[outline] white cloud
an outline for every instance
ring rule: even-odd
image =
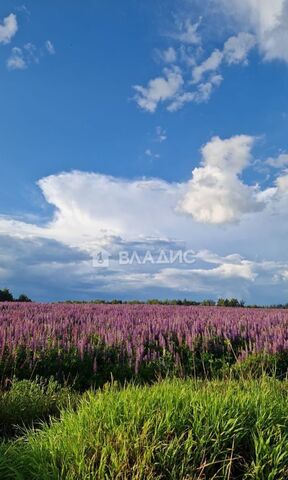
[[[149,81],[147,88],[139,85],[134,86],[134,90],[136,91],[135,99],[139,107],[151,113],[155,112],[156,109],[159,103],[172,99],[177,95],[184,83],[181,71],[179,68],[175,67],[172,69],[164,69],[164,77],[158,77]]]
[[[240,32],[237,36],[233,36],[228,39],[225,43],[223,53],[226,61],[230,66],[230,64],[247,63],[247,57],[250,51],[254,48],[256,44],[256,40],[254,35],[244,32]]]
[[[198,30],[200,22],[195,23],[193,24],[190,19],[188,19],[184,21],[184,22],[180,20],[177,21],[178,32],[171,35],[170,36],[185,44],[197,45],[201,43],[201,38],[199,33]]]
[[[186,46],[183,38],[183,32],[175,37],[178,41],[182,42],[178,50],[178,55],[174,47],[170,47],[163,52],[158,52],[163,62],[169,63],[178,61],[178,65],[174,65],[169,69],[164,69],[164,76],[158,77],[149,81],[147,88],[139,85],[133,86],[137,93],[134,98],[139,106],[150,113],[154,113],[161,102],[169,102],[166,108],[169,112],[174,112],[182,108],[185,104],[193,102],[198,103],[207,102],[210,98],[213,91],[217,87],[222,83],[223,77],[220,73],[220,67],[224,64],[228,65],[239,64],[247,65],[249,52],[256,46],[256,41],[255,36],[250,33],[241,32],[236,36],[231,36],[224,44],[222,49],[217,48],[203,61],[197,65],[196,59],[203,55],[203,50],[200,46],[192,55],[190,48]],[[191,28],[187,30],[196,32],[200,24],[192,25],[189,21],[188,24]],[[200,36],[195,44],[200,43]],[[192,82],[191,79],[191,66],[192,68]],[[194,89],[190,84],[194,85]]]
[[[195,285],[195,280],[203,279],[201,280],[207,281],[207,279],[216,280],[231,280],[236,278],[244,280],[253,281],[256,279],[257,275],[253,270],[253,262],[243,261],[239,264],[224,263],[214,268],[203,268],[199,269],[195,268],[191,269],[181,269],[177,268],[163,269],[156,277],[158,282],[162,282],[163,286],[169,286],[172,288],[179,288],[179,281],[186,290],[191,288],[191,280]]]
[[[185,93],[178,94],[172,102],[168,105],[167,110],[171,112],[174,112],[180,109],[187,103],[194,101],[195,97],[195,92],[183,92]]]
[[[224,45],[223,50],[215,49],[207,59],[199,65],[195,66],[192,72],[193,82],[197,83],[201,81],[204,75],[208,72],[217,72],[224,61],[229,65],[242,63],[243,64],[247,64],[247,58],[249,53],[255,46],[256,42],[255,38],[252,34],[241,32],[236,36],[229,37]]]
[[[30,223],[0,216],[0,242],[5,235],[10,239],[2,249],[6,257],[1,258],[4,280],[10,275],[16,281],[20,266],[30,280],[34,280],[36,290],[42,281],[44,286],[50,274],[60,276],[62,271],[67,284],[83,291],[121,292],[150,291],[148,295],[162,289],[172,289],[174,297],[179,292],[198,292],[206,296],[208,292],[221,296],[247,296],[249,292],[267,288],[267,294],[280,298],[288,288],[288,263],[286,255],[288,188],[288,173],[284,171],[277,179],[273,188],[261,191],[244,183],[239,177],[242,170],[252,162],[251,151],[254,141],[252,137],[242,135],[225,140],[214,138],[203,147],[201,165],[193,171],[192,182],[172,183],[157,179],[128,180],[79,171],[54,175],[39,180],[39,186],[46,201],[54,207],[54,215],[48,223]],[[189,248],[195,252],[193,266],[176,264],[168,267],[158,265],[122,267],[112,261],[107,271],[95,271],[89,258],[76,260],[75,254],[80,251],[90,256],[99,248],[105,248],[113,255],[121,250],[150,249],[157,251],[163,248]],[[58,259],[41,259],[47,249],[38,247],[36,254],[26,256],[26,242],[32,242],[34,250],[39,243],[47,241]],[[11,263],[7,263],[7,245],[13,245],[12,239],[16,240],[20,250],[15,264],[15,256],[11,250]],[[66,245],[68,250],[74,248],[69,266],[59,260],[64,254]],[[180,212],[178,206],[184,203],[189,215]],[[50,242],[58,242],[56,250]],[[237,219],[239,223],[229,224]]]
[[[210,98],[214,88],[219,87],[223,80],[223,77],[218,74],[214,74],[205,82],[199,83],[194,91],[190,92],[191,91],[186,91],[175,96],[175,99],[168,105],[167,110],[171,112],[174,112],[180,109],[187,103],[194,102],[199,104],[200,103],[207,102]]]
[[[203,75],[208,72],[213,72],[218,70],[222,62],[223,58],[223,54],[219,49],[215,49],[212,53],[206,60],[199,65],[194,68],[192,74],[193,79],[194,83],[199,83],[202,79]]]
[[[266,163],[274,168],[278,168],[280,169],[286,167],[288,167],[288,154],[286,153],[282,153],[275,157],[269,157],[266,161]]]
[[[35,63],[39,63],[39,55],[36,47],[33,43],[29,42],[22,47],[24,48],[14,47],[12,49],[9,57],[7,60],[7,68],[10,70],[22,70],[27,68],[30,64]]]
[[[145,151],[145,155],[151,158],[152,159],[159,159],[160,157],[160,155],[156,153],[154,153],[150,150],[152,149],[146,149]]]
[[[54,206],[55,214],[51,222],[45,227],[40,227],[2,217],[0,224],[0,231],[19,236],[42,236],[66,243],[73,247],[94,248],[94,244],[109,242],[109,238],[122,238],[126,241],[149,237],[160,238],[175,238],[175,232],[179,232],[179,239],[187,241],[190,237],[190,227],[194,230],[193,239],[198,231],[202,231],[189,216],[200,222],[214,224],[229,223],[241,219],[247,213],[255,214],[264,210],[265,205],[263,192],[242,182],[238,175],[249,165],[254,138],[242,135],[225,140],[215,137],[202,148],[202,159],[201,166],[193,170],[193,177],[190,182],[171,184],[162,180],[124,180],[92,173],[79,172],[65,173],[44,178],[38,183],[47,202]],[[283,175],[278,178],[272,193],[265,199],[270,202],[282,200],[286,194],[288,176]],[[181,205],[181,210],[190,215],[181,215],[177,206]]]
[[[22,49],[17,47],[13,47],[11,51],[10,57],[7,60],[7,68],[10,70],[22,70],[27,68],[27,64]]]
[[[28,43],[24,45],[23,49],[25,53],[26,60],[26,64],[37,63],[39,63],[39,57],[41,54],[41,53],[40,51],[39,53],[37,48],[32,42],[28,42]]]
[[[266,61],[278,59],[288,61],[288,0],[211,0],[205,11],[207,25],[202,30],[201,34],[211,28],[209,22],[213,21],[213,28],[218,28],[219,17],[212,19],[212,13],[215,17],[215,8],[210,8],[213,3],[217,5],[217,11],[221,16],[226,15],[225,22],[228,31],[234,30],[235,34],[224,40],[222,48],[216,48],[203,60],[204,53],[206,55],[205,45],[200,35],[200,25],[204,23],[200,21],[194,25],[189,19],[184,21],[178,20],[178,32],[167,36],[178,42],[178,46],[171,46],[159,55],[163,62],[174,64],[174,69],[181,68],[181,83],[171,92],[171,85],[167,85],[166,75],[150,80],[147,87],[135,86],[137,94],[135,98],[139,106],[146,111],[154,112],[161,101],[170,100],[167,110],[173,112],[179,110],[186,104],[192,102],[200,103],[205,102],[209,99],[216,85],[208,76],[224,79],[219,69],[235,65],[248,65],[249,54],[256,46]],[[191,83],[198,86],[193,89]],[[192,83],[191,80],[191,66],[192,68]],[[221,27],[222,33],[226,30]],[[219,3],[223,8],[219,9]]]
[[[194,169],[191,182],[171,183],[159,179],[127,180],[97,174],[76,171],[69,173],[63,173],[43,178],[38,183],[46,201],[55,208],[55,215],[49,224],[43,227],[2,217],[0,223],[0,232],[21,236],[42,236],[66,243],[73,247],[88,246],[96,242],[104,243],[111,238],[118,237],[130,241],[142,238],[175,238],[175,232],[179,232],[178,240],[188,241],[193,227],[193,238],[203,231],[199,221],[213,228],[213,224],[230,223],[244,218],[246,213],[257,215],[264,210],[266,205],[280,199],[286,200],[287,181],[288,175],[284,174],[277,178],[274,188],[262,191],[254,186],[249,186],[240,179],[241,172],[252,163],[252,149],[255,139],[246,135],[239,135],[224,140],[214,136],[201,150],[202,158],[200,166]],[[178,210],[181,204],[181,211],[190,215],[184,215]],[[152,154],[151,150],[146,154]]]
[[[195,52],[195,49],[190,47],[183,44],[182,43],[179,47],[178,52],[179,61],[183,63],[189,68],[193,67],[196,65],[197,61],[197,56],[202,53],[202,49],[200,46]]]
[[[180,109],[186,104],[192,102],[198,103],[207,102],[210,98],[213,90],[221,84],[223,80],[222,76],[219,72],[221,65],[225,62],[230,65],[240,63],[247,64],[247,57],[250,51],[255,45],[255,39],[253,35],[242,32],[237,36],[230,37],[224,44],[223,51],[215,49],[209,57],[200,64],[193,67],[192,73],[193,83],[198,86],[191,92],[190,88],[179,67],[174,67],[164,71],[166,78],[160,77],[150,80],[147,87],[137,86],[133,86],[137,93],[134,98],[140,107],[149,112],[154,113],[160,102],[166,101],[170,101],[167,107],[167,111],[174,112]],[[168,49],[170,60],[175,53],[175,49]]]
[[[210,98],[214,88],[220,86],[223,80],[222,76],[218,74],[214,74],[216,75],[212,75],[208,81],[204,83],[200,83],[197,88],[197,91],[195,95],[195,102],[198,103],[207,102]]]
[[[177,54],[176,50],[172,47],[167,48],[167,49],[160,53],[161,59],[166,63],[175,63],[177,59]]]
[[[231,254],[224,257],[217,254],[208,250],[200,250],[195,254],[195,258],[196,258],[205,262],[205,263],[212,264],[220,265],[224,263],[235,264],[239,264],[243,263],[244,259],[241,255],[237,254]]]
[[[160,143],[161,143],[167,140],[167,134],[166,130],[161,127],[162,126],[157,126],[156,129],[156,141]]]
[[[44,55],[47,49],[49,54],[53,55],[52,47],[54,48],[50,41],[47,47],[47,41],[45,46],[45,50],[37,47],[31,42],[26,43],[22,48],[18,47],[13,47],[9,56],[6,63],[9,70],[21,70],[26,69],[29,65],[34,64],[39,64],[40,58]]]
[[[215,267],[211,268],[204,264],[202,268],[180,268],[179,266],[160,268],[155,272],[151,271],[130,271],[124,270],[111,272],[111,276],[101,279],[106,283],[104,287],[104,291],[109,291],[117,289],[123,292],[132,291],[135,296],[135,290],[143,291],[149,289],[155,293],[158,289],[170,290],[170,295],[175,296],[175,292],[188,292],[195,295],[196,292],[206,296],[211,293],[214,298],[218,296],[234,296],[238,297],[247,294],[247,288],[251,287],[259,279],[261,281],[259,273],[263,270],[261,263],[252,262],[241,258],[238,263],[230,263],[229,256],[222,258],[222,263]],[[266,270],[270,273],[278,272],[279,277],[278,286],[281,282],[280,278],[284,278],[282,272],[284,267],[271,262],[274,266]]]
[[[158,223],[165,209],[173,210],[184,187],[178,184],[170,184],[161,180],[138,180],[132,181],[84,172],[71,172],[44,178],[38,183],[47,202],[55,206],[57,212],[52,222],[49,226],[49,231],[56,240],[73,240],[70,246],[75,246],[87,244],[89,249],[90,242],[101,241],[110,237],[120,237],[129,240],[149,236],[159,236],[159,230]],[[150,215],[152,210],[154,221]],[[169,222],[168,217],[164,223]]]
[[[48,52],[50,55],[54,55],[56,52],[55,53],[55,48],[53,44],[50,40],[47,40],[45,43],[45,47]]]
[[[287,200],[288,196],[288,173],[287,169],[284,173],[277,178],[275,183],[276,185],[276,190],[275,194],[276,198],[282,201],[284,197],[284,199]],[[286,207],[286,203],[285,201],[285,205]]]
[[[18,29],[17,20],[16,15],[12,13],[11,14],[4,18],[3,22],[0,25],[0,44],[6,44],[10,43],[10,42],[15,35]]]
[[[235,222],[240,220],[245,213],[257,212],[265,207],[264,203],[260,202],[257,196],[258,191],[256,187],[250,187],[243,183],[239,177],[242,172],[249,164],[251,157],[251,150],[254,141],[253,137],[243,135],[239,135],[225,140],[215,137],[207,144],[202,149],[202,166],[194,169],[192,173],[192,179],[189,184],[189,189],[184,199],[180,205],[181,211],[191,215],[196,221],[217,224]]]
[[[263,55],[265,60],[269,61],[277,59],[288,62],[288,0],[218,0],[224,5],[225,11],[236,18],[236,25],[240,23],[240,25],[252,31],[256,36],[259,49]]]

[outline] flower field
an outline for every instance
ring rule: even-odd
[[[0,479],[61,479],[78,480],[90,478],[105,479],[172,479],[272,480],[288,478],[288,456],[287,452],[288,430],[287,410],[288,394],[288,310],[162,305],[46,304],[9,302],[0,304],[0,372],[2,384],[0,390],[1,416]]]
[[[148,305],[39,304],[1,303],[0,308],[0,366],[1,378],[11,378],[14,374],[19,378],[30,378],[34,375],[40,375],[45,377],[54,376],[60,381],[76,381],[83,389],[92,384],[103,384],[112,377],[121,381],[137,378],[147,381],[163,376],[172,375],[185,376],[189,375],[212,376],[221,372],[264,354],[266,359],[277,359],[281,374],[285,375],[288,352],[288,312],[284,310],[207,307],[194,307]]]

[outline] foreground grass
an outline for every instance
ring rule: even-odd
[[[40,422],[47,420],[51,417],[58,417],[63,409],[70,406],[74,408],[76,406],[79,396],[68,388],[60,387],[53,379],[47,380],[38,378],[34,381],[25,380],[19,381],[14,379],[4,390],[0,390],[0,437],[6,438],[20,434],[24,427],[36,426]]]
[[[175,480],[226,479],[285,480],[288,476],[288,383],[270,379],[262,379],[257,381],[246,381],[208,382],[171,380],[144,387],[129,386],[120,390],[115,385],[97,393],[88,393],[84,395],[76,412],[70,409],[63,411],[60,421],[55,421],[38,431],[31,431],[23,438],[9,444],[4,443],[0,449],[0,480],[11,479],[57,479],[78,480],[94,479]]]

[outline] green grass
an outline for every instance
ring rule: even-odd
[[[35,425],[39,422],[46,420],[51,416],[59,416],[61,410],[66,407],[70,406],[75,406],[78,396],[67,388],[62,388],[53,380],[38,379],[34,381],[25,380],[19,381],[14,379],[11,383],[5,390],[0,391],[0,436],[5,437],[21,433],[24,427]]]
[[[284,480],[288,478],[288,383],[266,378],[252,381],[191,381],[169,380],[150,386],[128,386],[124,389],[118,389],[115,385],[98,392],[84,394],[76,412],[70,408],[62,412],[61,418],[38,430],[29,431],[26,436],[0,448],[0,480],[12,479],[67,480],[110,479],[152,480],[169,479],[174,480],[227,479]]]

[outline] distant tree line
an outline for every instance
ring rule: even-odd
[[[134,300],[130,300],[126,301],[117,299],[109,300],[103,300],[99,299],[88,301],[78,301],[68,300],[64,303],[75,303],[79,304],[83,303],[100,304],[122,304],[139,305],[143,304],[150,305],[167,305],[190,306],[213,306],[236,307],[244,307],[245,303],[242,299],[240,302],[237,298],[225,299],[221,298],[217,301],[210,299],[206,299],[202,301],[198,301],[185,299],[168,299],[164,300],[154,299],[149,299],[146,301]]]
[[[200,301],[185,299],[170,299],[162,300],[154,298],[155,299],[149,299],[145,301],[137,300],[123,300],[119,299],[107,300],[99,299],[83,301],[79,300],[67,300],[63,302],[55,302],[57,303],[80,304],[96,304],[119,305],[121,304],[126,305],[166,305],[189,306],[204,306],[227,307],[235,307],[242,308],[240,307],[253,308],[263,308],[263,305],[245,305],[245,302],[236,298],[220,298],[216,301],[212,299],[205,299]],[[0,302],[30,302],[32,301],[27,295],[23,293],[17,298],[15,298],[9,289],[5,288],[0,291]],[[284,304],[265,305],[265,308],[288,309],[288,303]]]
[[[198,301],[185,299],[168,299],[164,300],[154,299],[148,299],[147,301],[135,300],[129,300],[125,301],[120,299],[106,300],[99,299],[88,301],[67,300],[63,303],[85,304],[87,303],[94,304],[121,305],[119,304],[128,305],[167,305],[190,306],[211,306],[220,307],[257,308],[264,308],[288,309],[288,303],[284,304],[262,305],[246,305],[244,301],[236,298],[220,298],[216,301],[212,299],[206,299],[202,301]]]
[[[11,293],[9,289],[5,288],[1,290],[0,291],[0,302],[31,302],[31,300],[27,295],[23,294],[19,295],[19,297],[18,298],[14,298],[13,294]]]

